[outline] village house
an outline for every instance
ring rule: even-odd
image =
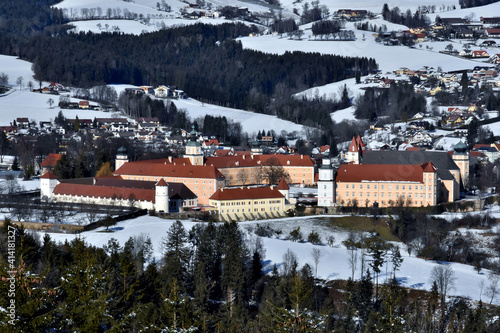
[[[50,153],[44,160],[40,165],[42,169],[42,174],[46,173],[47,172],[53,172],[54,169],[57,164],[58,161],[62,158],[62,154]]]
[[[25,128],[23,129],[29,128],[30,124],[29,123],[29,119],[25,117],[21,118],[20,117],[16,118],[16,124],[18,128]]]
[[[485,29],[485,33],[488,38],[500,38],[500,29],[496,28],[491,28],[489,29]]]

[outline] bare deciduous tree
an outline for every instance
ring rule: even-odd
[[[319,262],[322,255],[321,250],[317,248],[314,248],[312,251],[312,255],[315,265],[315,275],[317,279],[317,271]]]
[[[494,300],[498,294],[500,290],[499,285],[500,279],[500,275],[499,275],[492,272],[488,275],[489,284],[486,288],[485,295],[491,298],[489,304],[491,305]]]
[[[440,264],[435,266],[431,272],[431,281],[436,282],[438,289],[439,294],[440,292],[441,298],[441,303],[444,307],[446,296],[450,290],[454,289],[456,278],[453,270],[451,266],[447,265]]]

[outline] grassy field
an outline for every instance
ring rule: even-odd
[[[346,217],[336,217],[330,218],[329,225],[349,230],[358,231],[374,232],[378,234],[383,240],[388,241],[400,241],[400,239],[391,233],[391,231],[387,224],[387,220],[384,218],[380,218],[375,221],[371,217],[353,216],[348,216]]]

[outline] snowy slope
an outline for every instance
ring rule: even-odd
[[[339,230],[333,231],[317,226],[316,217],[260,221],[259,225],[270,224],[273,229],[283,228],[284,235],[300,225],[302,234],[307,234],[313,229],[324,238],[331,234],[336,238],[334,247],[321,246],[308,243],[299,243],[273,238],[262,238],[265,249],[265,257],[264,262],[268,265],[263,269],[270,270],[273,264],[281,265],[285,253],[289,249],[297,255],[299,267],[307,263],[314,267],[314,261],[311,253],[314,248],[320,249],[321,255],[318,267],[318,277],[325,279],[346,279],[350,277],[351,271],[348,262],[348,254],[346,249],[339,243],[346,238],[346,232]],[[103,228],[77,235],[61,234],[50,234],[53,239],[60,242],[82,236],[89,243],[96,246],[103,246],[112,238],[117,239],[122,246],[131,237],[144,233],[150,237],[154,248],[154,257],[160,260],[162,256],[161,241],[172,224],[173,220],[168,220],[147,216],[122,222],[111,228],[114,232],[110,233],[102,232]],[[402,251],[404,260],[397,277],[403,286],[419,289],[431,289],[430,274],[437,263],[409,256],[406,252]],[[488,285],[487,276],[485,272],[478,274],[472,266],[452,263],[451,265],[457,278],[455,289],[451,291],[450,295],[461,296],[478,300],[480,296],[480,282],[484,281]],[[247,222],[239,224],[245,230],[256,226],[256,222]],[[190,229],[196,222],[188,221],[183,222],[186,229]],[[378,281],[386,280],[385,266]],[[359,267],[354,277],[359,279]],[[500,298],[496,297],[495,304],[500,304]],[[248,239],[254,238],[253,233]],[[390,266],[387,273],[390,274]]]
[[[61,110],[66,118],[74,119],[77,115],[79,119],[107,118],[122,115],[90,110],[63,110],[57,107],[59,96],[28,92],[26,84],[30,79],[38,88],[38,82],[34,81],[30,63],[10,56],[0,55],[0,73],[4,72],[9,75],[9,84],[14,85],[18,76],[22,76],[24,80],[24,86],[21,91],[18,87],[0,98],[0,126],[9,126],[16,117],[26,117],[37,122],[53,120]],[[255,113],[208,104],[205,104],[190,98],[183,100],[175,100],[176,107],[187,111],[192,120],[209,114],[215,116],[222,116],[242,124],[243,131],[251,134],[263,130],[275,130],[278,135],[282,131],[302,133],[303,126],[273,116]],[[130,85],[112,85],[118,94],[126,88],[135,87]],[[47,103],[49,98],[53,99],[55,103],[51,109]]]

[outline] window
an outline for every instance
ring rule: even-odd
[[[412,188],[410,184],[409,186],[409,190],[413,189]],[[404,189],[404,188],[403,187],[403,189]]]
[[[391,197],[391,193],[389,191],[388,196],[389,197]]]
[[[405,185],[402,185],[402,189],[404,190],[405,189]]]
[[[381,197],[384,197],[384,193],[381,193]]]
[[[370,185],[368,183],[367,185],[367,189],[370,189]]]
[[[349,185],[347,183],[346,186],[347,190],[349,187]]]
[[[363,195],[363,193],[361,191],[359,196],[362,197]]]
[[[352,189],[356,188],[355,187],[355,184],[352,184]]]
[[[361,185],[360,183],[359,188],[362,189],[363,187],[362,183]]]
[[[399,185],[396,185],[396,189],[399,189]]]
[[[388,189],[391,190],[392,189],[392,185],[388,185]]]
[[[374,185],[374,189],[377,189],[377,185]]]

